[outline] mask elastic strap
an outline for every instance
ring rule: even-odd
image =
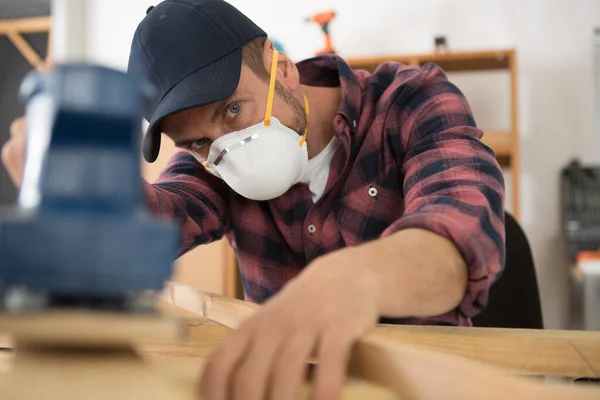
[[[299,146],[302,147],[306,140],[308,128],[309,112],[309,105],[308,100],[305,94],[303,94],[304,98],[305,108],[306,122],[306,126],[302,137],[299,143]]]
[[[266,107],[265,114],[264,122],[264,126],[270,126],[270,120],[271,118],[273,101],[275,84],[276,80],[277,65],[278,59],[278,51],[274,49],[273,51],[272,62],[271,66],[269,87]]]
[[[274,49],[273,52],[270,75],[268,94],[266,106],[264,122],[264,126],[270,126],[275,88],[278,57],[279,54],[278,51]],[[307,121],[307,127],[306,127],[299,143],[300,147],[304,144],[306,140],[308,127],[309,109],[309,104],[306,95],[303,95],[304,97],[306,119]]]

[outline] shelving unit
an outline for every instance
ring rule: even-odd
[[[507,70],[510,76],[511,108],[511,122],[510,129],[506,131],[484,130],[483,142],[493,149],[500,164],[504,168],[509,169],[512,173],[512,213],[518,220],[520,215],[520,149],[518,131],[518,106],[516,54],[515,50],[497,50],[495,51],[463,52],[455,52],[412,55],[395,55],[359,58],[349,58],[345,60],[352,69],[362,69],[372,72],[382,63],[388,61],[398,62],[409,65],[421,66],[431,62],[438,65],[447,72],[499,70]]]
[[[45,62],[50,62],[52,55],[51,40],[50,36],[51,32],[51,17],[46,16],[37,17],[18,19],[10,19],[0,20],[0,35],[6,35],[8,38],[30,64],[37,69],[41,68]],[[35,33],[45,33],[48,32],[48,42],[47,57],[45,61],[40,57],[23,36],[24,34]]]

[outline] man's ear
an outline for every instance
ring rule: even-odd
[[[279,52],[277,72],[279,82],[287,87],[290,91],[294,91],[299,86],[299,74],[295,63],[283,53]],[[271,67],[272,57],[274,49],[273,42],[268,39],[265,41],[263,50],[264,54],[264,61],[266,70],[270,73]]]

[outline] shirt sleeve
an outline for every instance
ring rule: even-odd
[[[487,306],[489,289],[504,267],[505,252],[504,203],[504,180],[502,171],[492,150],[481,142],[482,132],[476,125],[468,102],[458,88],[448,81],[443,71],[432,63],[421,68],[418,83],[410,89],[409,95],[404,91],[398,94],[386,119],[386,131],[392,141],[400,144],[404,156],[399,164],[403,173],[403,185],[405,205],[405,213],[382,234],[386,236],[403,229],[412,228],[426,229],[445,237],[453,242],[464,259],[468,269],[468,287],[464,297],[456,311],[463,322],[476,315]]]
[[[157,181],[151,184],[144,180],[143,184],[148,208],[151,214],[160,218],[174,219],[181,225],[181,243],[177,258],[200,244],[206,244],[222,238],[230,226],[230,221],[226,202],[228,189],[224,182],[207,172],[196,159],[187,152],[182,151],[175,154],[161,173]]]

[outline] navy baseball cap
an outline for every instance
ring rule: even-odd
[[[265,32],[238,10],[224,0],[166,0],[153,7],[149,8],[145,17],[136,29],[131,46],[128,68],[128,73],[141,78],[153,85],[157,93],[154,102],[144,114],[149,123],[143,142],[143,156],[147,162],[154,162],[158,156],[161,140],[160,121],[168,115],[190,108],[222,100],[231,95],[238,86],[242,62],[242,47],[256,37],[267,36]]]

